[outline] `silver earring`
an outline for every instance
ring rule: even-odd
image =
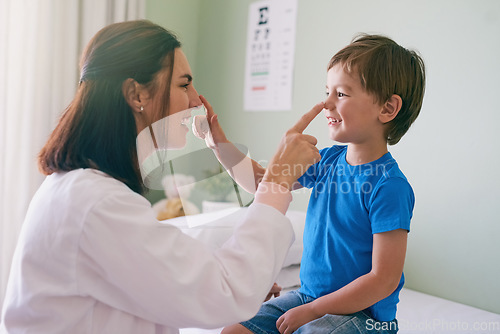
[[[141,112],[144,111],[144,107],[142,106],[140,106],[140,110]]]

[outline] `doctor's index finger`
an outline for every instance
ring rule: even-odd
[[[293,130],[298,132],[301,133],[305,130],[312,120],[323,110],[324,106],[324,102],[319,102],[321,103],[316,104],[310,111],[302,115],[302,116],[299,120],[290,130]]]

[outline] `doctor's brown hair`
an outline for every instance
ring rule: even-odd
[[[383,104],[394,94],[399,95],[402,100],[402,106],[396,117],[387,124],[386,137],[388,145],[395,145],[408,130],[419,114],[422,105],[425,88],[425,68],[423,60],[415,51],[409,50],[399,45],[386,36],[362,34],[355,37],[352,42],[334,55],[329,62],[327,70],[340,63],[347,73],[358,75],[364,89],[375,96],[377,102]]]
[[[65,110],[57,125],[39,154],[38,165],[41,172],[47,176],[55,172],[68,171],[81,168],[96,168],[123,182],[135,192],[142,193],[144,189],[139,169],[136,146],[137,129],[132,109],[126,101],[122,91],[123,82],[130,77],[144,86],[153,94],[163,94],[165,103],[162,112],[166,117],[168,110],[170,84],[174,59],[174,50],[182,45],[174,35],[165,29],[148,21],[142,20],[112,24],[99,31],[91,40],[83,53],[80,63],[81,74],[79,87],[73,100]],[[166,66],[171,70],[166,84],[155,82],[156,74]]]

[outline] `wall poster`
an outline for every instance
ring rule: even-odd
[[[293,72],[294,61],[297,6],[297,0],[265,0],[251,3],[249,9],[246,54],[244,95],[244,111],[275,111],[290,110],[292,106]]]

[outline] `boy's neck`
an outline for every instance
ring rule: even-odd
[[[346,159],[347,163],[354,166],[369,163],[378,159],[388,152],[387,143],[385,142],[377,142],[375,141],[371,143],[355,144],[349,143],[347,148]]]

